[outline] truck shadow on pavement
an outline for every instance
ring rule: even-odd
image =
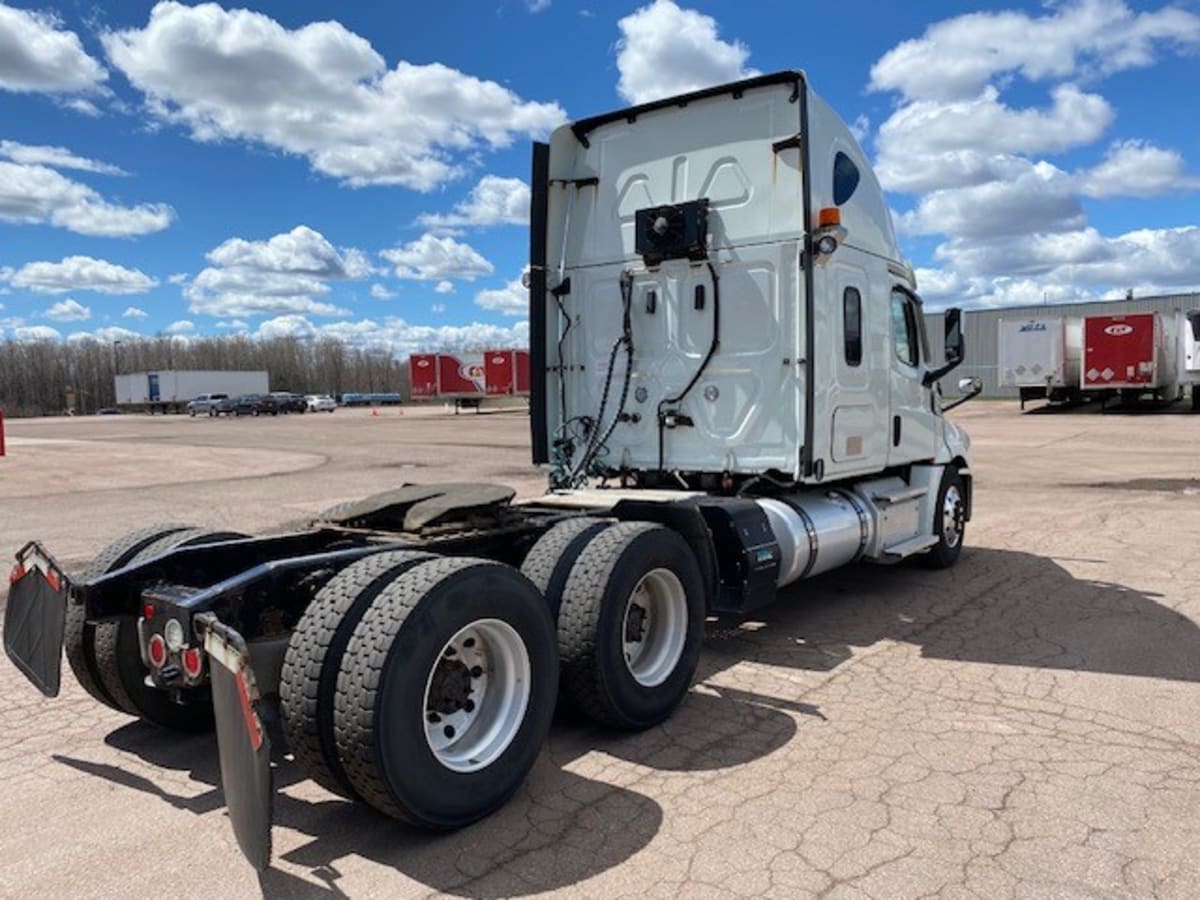
[[[1114,584],[1077,578],[1052,559],[1015,551],[968,549],[956,569],[935,573],[915,567],[858,566],[786,590],[777,604],[740,621],[710,621],[696,685],[675,715],[661,726],[639,734],[613,733],[560,711],[548,743],[527,782],[508,805],[484,821],[454,834],[434,835],[406,827],[363,806],[326,794],[310,784],[289,757],[279,757],[276,769],[276,827],[302,834],[307,840],[276,834],[280,860],[307,870],[307,879],[275,867],[259,877],[266,896],[341,896],[339,860],[358,856],[395,870],[435,890],[468,897],[517,896],[571,886],[621,864],[649,845],[662,827],[664,810],[651,796],[663,772],[706,771],[750,765],[791,742],[800,729],[820,729],[838,710],[818,708],[804,699],[860,650],[886,640],[915,646],[927,658],[1192,681],[1200,680],[1200,628],[1190,619],[1157,602],[1154,596]],[[107,744],[155,766],[184,773],[209,789],[193,796],[178,795],[145,776],[121,767],[55,755],[63,764],[153,796],[197,815],[209,815],[224,806],[213,737],[180,737],[133,722],[108,734]],[[572,772],[586,756],[586,767],[604,780]]]
[[[1052,558],[1018,551],[968,547],[955,569],[933,572],[912,564],[890,567],[866,565],[853,566],[784,589],[777,603],[737,626],[711,630],[707,646],[709,663],[719,669],[746,660],[790,668],[828,671],[852,657],[854,648],[866,648],[885,640],[915,645],[925,658],[1200,682],[1200,628],[1193,619],[1159,602],[1160,596],[1104,581],[1077,577]],[[1084,567],[1097,561],[1070,560]]]

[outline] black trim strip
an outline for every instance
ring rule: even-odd
[[[532,463],[539,464],[549,463],[549,424],[547,420],[547,367],[546,363],[547,319],[546,309],[547,279],[546,271],[548,222],[550,148],[548,144],[534,141],[532,149],[530,246],[529,259],[530,271],[529,312],[530,336],[530,416]]]
[[[804,234],[802,255],[805,283],[805,368],[806,390],[804,436],[801,464],[803,477],[812,478],[814,471],[814,418],[815,395],[815,313],[811,195],[810,140],[802,140],[800,147],[803,183],[802,193]],[[800,135],[808,135],[810,127],[806,85],[800,83]]]
[[[594,130],[604,125],[619,121],[634,122],[639,116],[652,111],[672,107],[681,107],[700,100],[728,94],[738,99],[748,90],[781,84],[793,84],[796,88],[791,98],[793,102],[804,93],[799,89],[805,79],[803,73],[795,70],[786,70],[663,99],[579,120],[570,125],[575,136],[585,148],[590,146],[587,136]],[[802,114],[803,121],[807,121],[807,116]]]

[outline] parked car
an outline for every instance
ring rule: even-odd
[[[237,416],[248,415],[256,416],[268,414],[273,415],[278,415],[278,406],[270,396],[255,394],[248,394],[237,397],[233,404],[233,414]]]
[[[305,397],[301,395],[289,392],[272,392],[269,396],[276,404],[279,411],[284,413],[297,412],[303,414],[308,410],[308,405]]]
[[[317,412],[323,411],[331,413],[338,407],[336,402],[330,395],[307,395],[305,399],[308,411]]]
[[[198,396],[187,404],[186,409],[189,415],[193,417],[199,414],[206,414],[210,416],[215,416],[222,412],[229,413],[228,407],[229,395],[225,393],[206,393]],[[221,408],[223,403],[227,408]]]

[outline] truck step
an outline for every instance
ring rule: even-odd
[[[920,498],[926,495],[927,489],[921,486],[892,490],[882,490],[872,493],[872,499],[889,505],[896,504]]]
[[[890,562],[895,562],[927,549],[937,544],[939,540],[938,535],[922,535],[889,547],[883,551],[883,560]]]

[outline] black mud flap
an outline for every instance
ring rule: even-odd
[[[56,697],[60,691],[62,654],[67,601],[70,585],[60,566],[37,542],[30,542],[16,555],[17,562],[10,576],[10,587],[4,621],[4,644],[6,653],[21,672],[47,697]]]
[[[197,617],[197,624],[203,628],[210,669],[222,784],[229,816],[238,844],[251,865],[260,872],[269,867],[271,854],[272,788],[269,740],[258,711],[260,700],[245,641],[239,633],[207,614]]]

